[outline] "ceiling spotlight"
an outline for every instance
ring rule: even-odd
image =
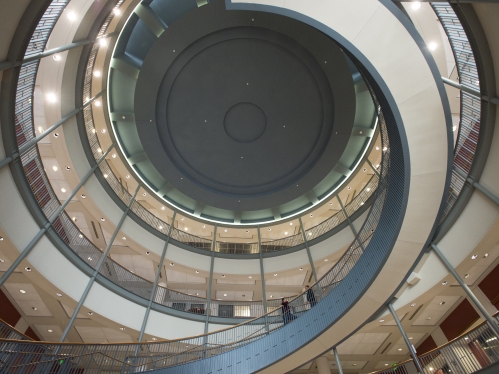
[[[290,225],[293,225],[292,221],[291,223],[290,221]]]
[[[101,77],[102,75],[102,73],[101,72],[97,70],[98,71],[94,71],[94,76],[97,77]]]
[[[59,170],[57,166],[53,166],[53,168],[51,168],[55,171],[58,171]]]
[[[161,210],[163,210],[164,212],[165,208],[164,205],[163,207],[162,205]]]
[[[366,172],[367,170],[367,168],[363,168],[363,172]]]
[[[89,310],[88,315],[92,316],[90,315],[93,315],[93,312],[90,311]]]
[[[485,253],[483,257],[484,258],[486,258],[490,255],[487,253]]]
[[[92,261],[92,257],[88,257],[88,260],[91,261]]]
[[[349,186],[346,188],[349,190],[351,190],[351,187]]]
[[[181,218],[181,221],[185,220],[183,219],[185,218]]]
[[[50,333],[52,333],[54,331],[51,329],[46,330]]]
[[[46,98],[46,99],[49,103],[53,103],[57,102],[57,96],[53,93],[49,93],[45,96]]]
[[[438,304],[440,305],[444,305],[445,303],[445,301],[443,301]]]
[[[222,278],[225,278],[225,275],[221,275]]]
[[[3,241],[4,239],[1,235],[0,237],[0,241]]]
[[[287,231],[283,234],[288,235],[288,232]]]
[[[160,225],[158,228],[160,229],[158,230],[162,230],[163,228],[164,227]]]
[[[26,291],[22,289],[18,290],[21,292],[19,293],[26,294]]]
[[[85,194],[81,194],[81,196],[84,200],[86,197],[86,195]]]
[[[68,171],[72,168],[69,166],[67,166],[65,167],[66,171]]]
[[[32,310],[37,311],[38,310],[37,307],[32,307]]]
[[[224,229],[224,232],[227,232],[227,229]]]
[[[457,127],[455,124],[452,128],[452,129],[454,133],[457,129]]]
[[[380,319],[379,322],[382,323],[385,321],[384,319]]]
[[[113,13],[118,16],[122,14],[121,13],[120,9],[116,8],[113,10]],[[154,337],[153,340],[156,340]]]
[[[224,297],[228,296],[226,295],[228,294],[224,294]]]
[[[273,298],[273,295],[270,295],[270,298]]]
[[[105,221],[105,218],[103,218],[99,219],[103,222]]]
[[[472,261],[473,260],[477,258],[479,256],[475,254],[471,256]]]
[[[126,240],[128,239],[124,236],[123,238],[122,236],[122,240]]]
[[[60,135],[56,132],[52,135],[56,138],[60,137],[58,136]]]
[[[308,235],[311,236],[312,234],[312,232],[309,232]]]
[[[148,251],[146,251],[146,255],[150,255],[150,252]]]
[[[186,227],[183,229],[186,231],[188,231],[188,228]]]
[[[174,263],[172,262],[171,261],[170,266],[174,266]]]
[[[103,134],[105,134],[106,133],[106,129],[102,129],[101,132]]]
[[[310,217],[313,217],[313,214],[310,214]]]
[[[448,284],[448,283],[449,282],[446,281],[442,282],[442,286],[443,284],[444,286]]]
[[[469,278],[470,274],[465,274],[464,276],[465,280],[467,278]]]
[[[199,274],[200,272],[196,270],[196,272],[195,270],[196,274]]]
[[[101,105],[101,101],[98,100],[94,102],[95,104],[95,106],[100,107]]]
[[[6,261],[0,258],[0,263],[4,263]]]
[[[275,273],[274,272],[274,276],[277,276],[279,274]]]
[[[94,135],[96,132],[95,128],[91,130]]]
[[[421,8],[421,2],[417,1],[413,1],[411,6],[413,10],[417,10]]]
[[[431,42],[428,44],[428,48],[433,51],[437,49],[438,46],[436,42]]]
[[[107,39],[103,38],[101,38],[100,37],[99,42],[100,47],[106,47],[107,45]]]
[[[328,261],[327,257],[325,260],[324,258],[324,262],[328,262]]]
[[[117,156],[114,152],[112,155],[112,158],[116,158]]]
[[[130,179],[130,175],[126,175],[126,179]]]
[[[414,338],[412,337],[407,338],[410,340],[411,340]]]
[[[249,233],[249,230],[246,230],[246,233]],[[203,227],[204,229],[204,224]]]
[[[108,178],[108,174],[103,174],[104,178]]]
[[[269,228],[268,231],[271,231],[271,228]]]
[[[387,147],[385,147],[387,146],[383,147],[383,152],[386,152],[387,151]]]
[[[433,319],[431,318],[433,317],[427,317],[424,319],[429,320]]]
[[[302,266],[301,268],[299,268],[300,271],[304,271],[303,270]]]
[[[378,146],[376,146],[376,150],[379,150],[381,148]]]
[[[61,192],[64,193],[66,192],[66,189],[65,188],[61,188]]]
[[[413,303],[409,306],[413,307],[417,305],[416,303]]]
[[[248,276],[249,279],[252,279],[252,276]]]
[[[57,298],[58,297],[62,297],[63,295],[60,293],[56,293]]]
[[[54,54],[53,57],[54,61],[60,61],[62,59],[60,55],[58,54]]]
[[[67,18],[71,21],[75,21],[77,18],[77,14],[75,12],[71,11],[69,13],[68,11]]]
[[[146,196],[148,194],[145,192],[144,191],[143,196]]]
[[[120,330],[123,331],[126,329],[124,327],[120,327]]]
[[[402,348],[398,348],[398,351],[402,351]]]

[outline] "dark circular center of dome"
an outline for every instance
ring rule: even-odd
[[[253,142],[262,136],[265,131],[267,124],[267,120],[265,114],[261,108],[254,104],[246,102],[236,104],[229,109],[225,115],[224,122],[225,131],[229,137],[237,142],[244,143]]]

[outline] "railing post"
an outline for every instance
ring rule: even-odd
[[[146,310],[139,336],[138,340],[139,344],[142,341],[145,330],[150,312],[155,295],[158,284],[161,271],[163,265],[167,250],[171,236],[171,234],[176,216],[176,210],[174,212],[170,226],[167,239],[165,243],[159,263],[157,273],[154,281],[150,299]],[[136,350],[135,355],[137,355],[138,345]]]
[[[388,306],[388,310],[389,309],[406,344],[413,359],[414,365],[415,363],[416,367],[420,374],[424,374],[425,372],[424,371],[417,355],[414,347],[410,342],[404,330],[398,317],[395,312],[395,311],[393,307],[389,302]]]
[[[496,322],[489,314],[484,307],[459,275],[434,243],[432,243],[431,247],[437,256],[463,289],[466,293],[469,298],[487,321],[490,326],[495,333],[498,338],[499,336],[499,327]]]
[[[344,214],[352,232],[356,240],[361,248],[364,253],[365,251],[365,249],[363,244],[359,238],[357,231],[354,226],[338,194],[336,197]]]
[[[333,350],[336,362],[337,367],[339,372],[339,374],[343,374],[343,372],[341,364],[337,351],[336,347],[334,347]]]
[[[60,342],[64,342],[76,318],[76,317],[84,303],[96,278],[99,273],[101,268],[105,262],[114,241],[125,219],[126,218],[131,207],[134,202],[141,185],[139,184],[134,194],[131,198],[129,203],[114,231],[112,236],[108,243],[106,248],[102,255],[100,260],[95,269],[80,299],[78,304],[73,313],[70,320],[67,325],[61,337]]]
[[[374,172],[378,177],[380,177],[380,173],[379,172],[374,166],[369,159],[370,158],[366,158],[367,163],[368,163]]]
[[[87,173],[81,180],[80,182],[71,193],[66,200],[54,213],[51,218],[50,217],[45,225],[37,234],[24,250],[20,254],[0,279],[0,288],[8,278],[15,270],[19,265],[27,256],[45,233],[46,231],[50,229],[53,222],[62,212],[71,201],[76,194],[86,182],[99,166],[114,146],[114,142],[105,154],[101,158]]]
[[[263,255],[261,245],[261,238],[260,227],[257,228],[258,240],[258,245],[260,257],[260,271],[261,275],[262,293],[262,298],[263,312],[265,324],[265,328],[268,334],[269,330],[267,311],[268,312],[267,306],[267,302],[265,284],[264,268],[263,261]]]
[[[298,219],[300,224],[300,228],[302,233],[306,250],[308,256],[315,282],[315,284],[318,280],[315,268],[313,261],[308,243],[306,236],[306,231],[305,233],[304,227],[300,216]]]

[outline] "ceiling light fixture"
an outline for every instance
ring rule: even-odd
[[[413,303],[409,306],[413,307],[417,305],[416,303]]]
[[[161,230],[163,229],[163,226],[160,226],[158,227],[160,231]]]
[[[376,146],[376,150],[379,150],[381,148],[378,146]]]
[[[197,274],[201,273],[200,272],[196,270],[195,273]]]
[[[384,319],[380,319],[379,322],[382,323],[385,321]]]
[[[101,72],[97,70],[98,71],[94,71],[94,76],[97,77],[101,77],[102,75],[102,73]]]
[[[123,331],[126,329],[124,327],[120,327],[120,330]]]
[[[279,274],[275,273],[274,272],[274,276],[277,276]]]
[[[224,294],[224,297],[227,297],[227,294]]]
[[[98,148],[97,151],[98,153],[102,153],[103,152],[101,148]]]
[[[106,47],[107,45],[107,40],[105,38],[101,38],[100,37],[99,42],[100,47]]]
[[[269,228],[268,231],[271,231],[271,228]]]
[[[174,265],[173,261],[171,264],[170,262],[170,266],[174,266]]]
[[[421,2],[417,1],[413,1],[411,6],[413,10],[417,10],[421,8]]]
[[[32,307],[32,310],[37,311],[38,310],[37,307]]]
[[[438,304],[440,305],[444,305],[445,303],[445,301],[443,301]]]
[[[101,132],[103,134],[105,134],[106,133],[106,129],[102,129]]]
[[[66,192],[66,189],[65,188],[61,188],[61,192],[64,193]]]
[[[71,21],[75,21],[77,18],[77,14],[75,12],[71,11],[69,13],[68,11],[67,18]]]
[[[287,231],[283,234],[288,235],[288,232]]]
[[[300,271],[303,271],[303,268],[299,268]]]
[[[143,196],[147,196],[147,193],[145,192],[144,191]]]
[[[59,54],[55,54],[54,53],[53,58],[55,61],[59,61],[61,60],[61,56]]]
[[[465,274],[464,277],[465,279],[469,277],[471,275],[469,274]]]
[[[113,13],[118,16],[122,14],[121,13],[120,9],[116,8],[113,10]],[[156,340],[154,337],[153,340]]]
[[[292,221],[291,223],[290,221],[290,225],[293,225]]]
[[[60,137],[59,136],[59,135],[57,132],[52,135],[56,138]]]
[[[431,320],[433,318],[431,317],[426,317],[426,320]]]
[[[67,166],[65,167],[66,171],[68,171],[72,168],[69,166]]]
[[[104,178],[108,178],[108,174],[103,174]]]
[[[222,279],[223,278],[227,277],[225,275],[221,275]]]
[[[105,221],[105,218],[103,218],[99,219],[103,222]]]
[[[227,229],[225,229],[224,232],[227,232]]]
[[[252,279],[252,276],[248,276],[249,279]]]
[[[57,166],[53,166],[53,168],[52,169],[57,172],[59,170]]]
[[[428,44],[428,48],[432,51],[436,50],[438,46],[439,45],[435,42],[431,42]]]
[[[60,293],[56,293],[57,298],[58,297],[62,297],[63,295]]]
[[[81,194],[81,196],[84,200],[86,197],[86,195],[85,194]]]
[[[51,329],[46,330],[50,333],[52,333],[54,331]]]
[[[118,156],[115,154],[116,153],[112,154],[112,158],[116,158]]]
[[[443,281],[442,284],[444,286],[448,284],[448,282],[447,281]]]
[[[6,261],[0,258],[0,263],[4,263]]]
[[[475,254],[471,256],[472,261],[473,260],[477,258],[479,256]]]
[[[88,315],[92,316],[90,315],[93,315],[93,312],[90,311],[89,310]]]
[[[402,351],[402,348],[398,348],[398,351]]]
[[[98,100],[94,102],[96,107],[100,107],[101,105],[101,101]]]
[[[150,252],[148,251],[146,251],[146,255],[150,255]]]
[[[163,210],[164,212],[165,208],[164,205],[163,207],[162,205],[161,210]]]
[[[349,186],[346,188],[349,190],[351,190],[351,187]]]
[[[490,255],[487,253],[485,253],[483,257],[484,258],[486,258]]]
[[[128,239],[124,236],[123,238],[122,236],[122,240],[126,240]]]
[[[26,294],[26,291],[22,289],[18,290],[21,292],[19,293]]]

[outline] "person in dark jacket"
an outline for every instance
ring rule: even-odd
[[[311,307],[314,307],[317,303],[314,291],[307,285],[305,286],[306,290],[306,297]]]
[[[281,309],[282,309],[283,321],[285,325],[290,321],[296,319],[296,316],[291,313],[291,307],[289,306],[289,302],[286,298],[282,298]]]

